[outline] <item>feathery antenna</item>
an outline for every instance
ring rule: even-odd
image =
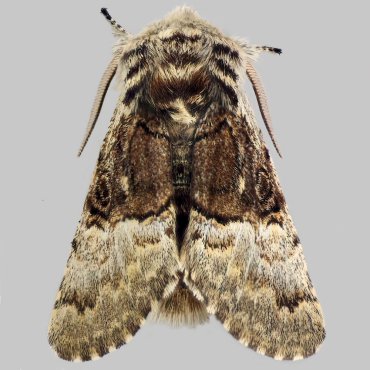
[[[120,58],[120,54],[118,53],[113,56],[112,62],[110,62],[103,75],[100,82],[93,105],[87,127],[86,132],[77,155],[80,156],[90,137],[100,113],[105,96],[107,92],[109,86],[116,72],[117,68]]]
[[[250,81],[251,81],[257,100],[263,120],[275,148],[279,156],[282,158],[282,155],[277,144],[272,127],[272,123],[269,111],[266,97],[263,86],[255,69],[251,62],[248,61],[246,67],[246,72]]]

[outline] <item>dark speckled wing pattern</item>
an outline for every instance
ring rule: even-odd
[[[147,127],[151,124],[138,117],[129,117],[113,120],[100,154],[95,173],[86,199],[82,217],[72,244],[72,249],[52,314],[49,331],[49,342],[60,357],[67,360],[84,361],[100,357],[128,342],[141,326],[154,305],[170,294],[178,282],[179,261],[175,236],[175,210],[171,202],[173,192],[169,160],[170,156],[168,140],[162,135],[155,134]]]
[[[120,97],[101,151],[55,304],[49,328],[49,342],[59,356],[67,360],[84,361],[100,357],[130,340],[151,311],[157,319],[165,319],[176,325],[196,325],[207,321],[209,314],[215,314],[229,332],[242,343],[259,352],[276,359],[300,359],[314,354],[325,336],[322,312],[307,270],[300,241],[290,215],[270,157],[243,88],[246,71],[254,86],[266,125],[272,133],[264,92],[251,62],[264,50],[280,52],[277,48],[255,46],[226,36],[187,7],[182,7],[136,36],[129,35],[104,11],[118,38],[114,51],[114,69],[121,84]],[[91,123],[96,120],[104,94],[99,94]],[[104,93],[113,73],[111,68],[99,91]]]
[[[191,191],[192,208],[181,259],[186,271],[185,281],[207,307],[208,312],[215,315],[236,339],[258,352],[277,359],[300,359],[314,354],[325,337],[322,313],[306,267],[300,241],[290,216],[267,149],[261,138],[244,117],[231,114],[218,114],[205,125],[198,127],[195,139]]]

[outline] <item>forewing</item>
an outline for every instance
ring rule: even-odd
[[[194,144],[191,194],[192,210],[181,258],[185,269],[187,283],[198,296],[203,299],[209,312],[215,314],[229,332],[241,342],[259,352],[278,359],[295,359],[309,356],[315,352],[325,336],[322,313],[308,273],[300,242],[290,216],[268,152],[258,131],[250,126],[245,118],[227,114],[217,116],[198,128]]]
[[[127,342],[138,330],[155,303],[171,292],[178,280],[177,274],[179,262],[175,238],[175,212],[171,202],[173,190],[171,176],[170,149],[169,143],[165,135],[151,131],[159,128],[156,121],[143,120],[139,117],[127,117],[113,122],[103,144],[94,176],[85,203],[82,217],[72,244],[72,249],[52,314],[49,330],[49,342],[59,356],[67,360],[89,360],[103,355]]]

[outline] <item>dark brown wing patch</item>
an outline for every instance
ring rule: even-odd
[[[143,219],[152,215],[158,215],[169,206],[170,200],[173,195],[170,142],[164,133],[165,129],[156,121],[146,120],[136,116],[134,122],[122,120],[119,131],[115,133],[116,141],[110,148],[103,147],[102,151],[109,151],[107,155],[101,155],[97,165],[95,176],[86,201],[86,211],[90,214],[87,221],[89,227],[96,225],[101,228],[129,218]]]
[[[231,220],[240,219],[248,211],[248,205],[239,189],[239,179],[242,174],[242,169],[240,161],[241,150],[235,137],[235,132],[228,122],[227,118],[224,118],[210,123],[209,126],[199,128],[196,134],[193,155],[191,195],[192,201],[195,207],[208,215],[219,220]]]

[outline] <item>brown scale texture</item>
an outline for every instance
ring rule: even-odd
[[[209,314],[214,314],[234,337],[256,351],[278,359],[293,359],[312,355],[324,339],[325,333],[322,312],[305,263],[302,246],[291,218],[272,162],[243,91],[242,84],[247,62],[257,55],[256,47],[228,37],[187,8],[180,8],[164,20],[153,25],[138,36],[121,35],[115,51],[120,57],[117,72],[122,83],[122,91],[101,150],[56,300],[49,327],[49,342],[61,358],[68,360],[88,360],[99,357],[128,342],[139,329],[150,312],[175,324],[195,325],[207,321]]]
[[[83,214],[74,239],[65,274],[55,303],[49,330],[49,341],[60,357],[67,360],[89,360],[95,357],[100,357],[130,340],[143,323],[153,306],[162,299],[168,286],[175,286],[178,280],[178,254],[175,231],[176,214],[171,202],[173,190],[172,184],[169,145],[167,140],[144,129],[142,119],[120,121],[118,126],[112,125],[107,137],[113,132],[115,141],[105,140],[96,170],[86,201]]]
[[[321,309],[307,271],[300,243],[290,216],[268,152],[258,135],[254,135],[248,122],[241,117],[230,115],[222,120],[222,125],[211,122],[207,122],[206,129],[198,127],[198,140],[194,147],[193,172],[199,174],[192,179],[191,190],[193,205],[181,255],[186,269],[185,280],[193,290],[200,293],[210,313],[214,313],[234,337],[258,352],[280,359],[290,359],[306,357],[313,354],[325,336]]]

